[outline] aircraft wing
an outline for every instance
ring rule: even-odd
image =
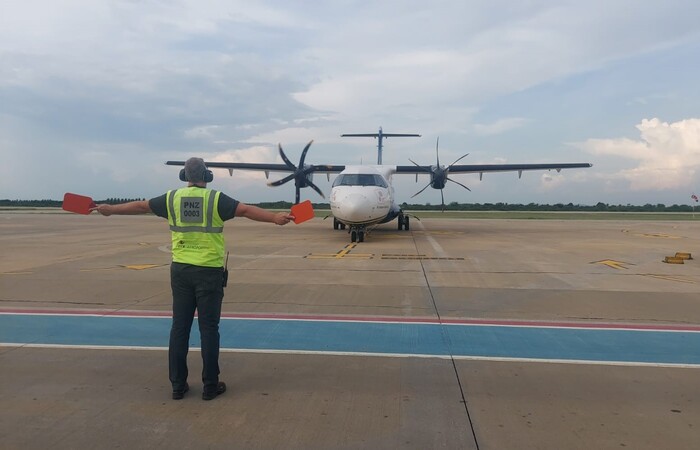
[[[582,168],[588,168],[593,166],[589,163],[549,163],[545,164],[471,164],[455,165],[449,166],[449,173],[479,173],[482,175],[486,172],[498,172],[517,171],[520,175],[523,171],[536,170],[555,170],[558,172],[563,169]],[[425,166],[415,165],[407,166],[396,166],[396,173],[415,174],[420,174],[431,173],[433,170],[433,166]]]
[[[294,172],[296,169],[285,164],[275,163],[248,163],[226,162],[204,162],[208,169],[219,168],[228,169],[230,173],[233,170],[248,170],[270,172]],[[310,172],[329,173],[338,173],[345,169],[345,165],[311,165],[306,167]],[[165,165],[184,166],[185,161],[167,161]]]
[[[324,194],[313,182],[311,176],[314,172],[327,173],[325,174],[338,173],[345,169],[345,165],[307,165],[303,164],[304,158],[307,150],[311,143],[311,141],[304,150],[298,167],[292,164],[288,159],[280,147],[280,154],[285,162],[285,164],[273,163],[249,163],[227,162],[204,162],[208,169],[217,168],[228,169],[230,175],[233,175],[233,170],[244,170],[263,171],[267,179],[270,172],[288,172],[290,174],[279,180],[268,182],[268,186],[279,186],[293,180],[295,187],[295,204],[300,203],[300,189],[306,187],[310,187],[316,191],[321,197],[325,198]],[[185,161],[167,161],[165,165],[181,166],[185,166]]]

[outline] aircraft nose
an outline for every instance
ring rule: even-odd
[[[360,194],[352,194],[344,199],[342,207],[344,216],[350,221],[357,222],[370,219],[371,218],[372,212],[371,204],[365,196]]]

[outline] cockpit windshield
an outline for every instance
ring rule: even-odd
[[[382,176],[375,174],[340,174],[334,181],[332,186],[377,186],[387,188],[388,186],[386,182]]]

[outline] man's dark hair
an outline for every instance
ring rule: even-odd
[[[207,168],[202,158],[194,157],[190,157],[185,163],[184,168],[187,179],[187,181],[192,182],[201,182],[205,181],[205,175]]]

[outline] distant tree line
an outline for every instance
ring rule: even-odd
[[[693,212],[693,207],[690,205],[680,205],[676,204],[669,206],[662,204],[649,204],[641,205],[621,204],[615,205],[599,202],[594,205],[583,205],[570,203],[566,204],[561,203],[553,204],[539,204],[533,203],[525,204],[495,203],[466,203],[462,204],[453,202],[444,206],[444,210],[455,211],[557,211],[569,212],[573,211],[592,212]],[[441,210],[443,205],[419,204],[410,204],[402,203],[401,208],[408,210],[422,209],[425,210]]]
[[[527,204],[497,203],[462,203],[452,202],[444,206],[445,211],[555,211],[570,212],[574,211],[591,212],[675,212],[693,212],[693,206],[676,204],[669,206],[663,204],[627,205],[613,205],[600,202],[594,205],[583,205],[570,203],[544,204],[531,203]],[[62,201],[56,200],[18,200],[0,199],[0,207],[62,207]],[[442,204],[409,204],[405,202],[400,205],[405,210],[442,210]],[[289,209],[293,203],[286,201],[279,201],[275,202],[262,202],[255,205],[268,209]],[[108,198],[103,200],[96,200],[96,203],[118,204],[133,201],[146,200],[142,198]],[[330,205],[326,203],[312,203],[314,209],[330,209]]]
[[[680,205],[676,204],[669,206],[663,204],[627,205],[613,205],[599,202],[595,205],[583,205],[570,203],[566,204],[560,203],[551,205],[531,203],[527,204],[495,203],[462,203],[452,202],[443,207],[447,211],[563,211],[567,212],[572,211],[593,212],[597,211],[622,212],[693,212],[693,207],[689,205]],[[409,204],[405,202],[400,205],[403,210],[443,210],[442,204]],[[276,202],[267,202],[259,203],[258,206],[269,209],[288,209],[292,206],[291,202],[280,201]],[[312,203],[314,209],[330,209],[329,203]]]
[[[40,200],[18,200],[0,199],[0,207],[56,207],[60,208],[62,205],[62,200],[50,200],[46,199]],[[102,200],[96,200],[95,203],[102,204],[102,203],[111,204],[117,204],[135,201],[146,200],[139,198],[110,198]]]

